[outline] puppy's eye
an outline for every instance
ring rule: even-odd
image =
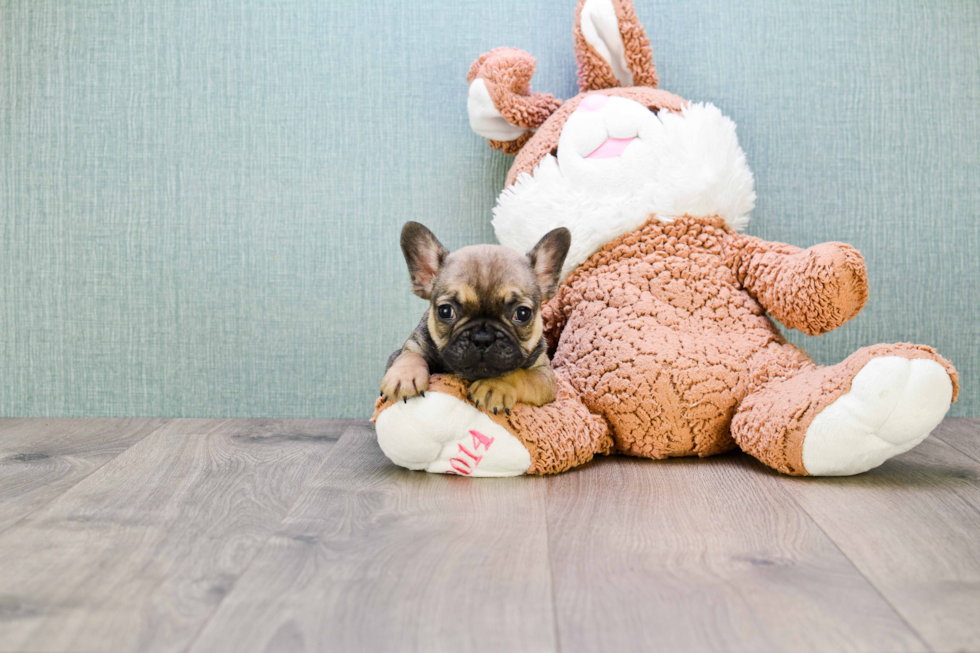
[[[455,310],[452,305],[448,304],[442,304],[437,307],[437,314],[440,319],[445,320],[451,320],[455,318],[456,314]]]
[[[533,313],[531,309],[525,306],[521,306],[516,309],[512,319],[516,322],[520,323],[524,323],[531,319]]]

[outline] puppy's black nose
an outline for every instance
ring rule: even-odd
[[[491,330],[484,326],[472,330],[469,334],[469,338],[471,342],[477,349],[486,350],[492,345],[495,339],[495,335]]]

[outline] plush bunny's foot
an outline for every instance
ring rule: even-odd
[[[858,474],[878,466],[891,457],[906,452],[924,440],[943,418],[950,406],[953,393],[952,381],[945,367],[935,360],[890,356],[872,359],[854,377],[849,390],[818,414],[807,428],[802,447],[802,463],[810,475],[835,476]]]
[[[395,463],[406,468],[439,473],[452,473],[475,477],[554,474],[588,462],[596,455],[612,453],[614,444],[604,419],[589,412],[567,379],[557,373],[558,392],[555,401],[540,407],[517,403],[509,414],[491,415],[466,401],[468,386],[456,377],[448,375],[433,375],[425,395],[400,402],[377,399],[374,418],[379,443],[384,453]]]
[[[787,474],[840,476],[862,473],[917,445],[939,424],[957,394],[958,376],[953,366],[928,346],[908,344],[879,344],[859,350],[837,365],[820,368],[806,361],[794,372],[787,348],[775,349],[771,359],[762,361],[759,368],[763,382],[743,400],[732,422],[732,435],[741,448],[771,467]],[[767,382],[762,374],[767,372],[772,376]]]
[[[425,396],[394,403],[379,414],[375,423],[379,445],[387,457],[396,464],[409,469],[477,477],[500,477],[523,475],[531,465],[530,454],[521,442],[505,428],[470,404],[450,395],[430,390]]]

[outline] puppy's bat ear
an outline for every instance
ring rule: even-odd
[[[488,139],[491,147],[512,155],[516,154],[539,126],[561,105],[561,101],[550,94],[532,93],[530,82],[535,70],[535,59],[529,53],[513,48],[498,48],[480,56],[471,66],[467,78],[469,85],[467,107],[471,127],[478,134]]]
[[[527,255],[538,279],[543,301],[550,299],[557,291],[563,265],[571,244],[571,232],[563,227],[552,230],[545,235],[541,239]]]
[[[432,232],[420,223],[414,222],[407,222],[403,228],[400,242],[402,251],[408,266],[411,278],[413,292],[424,299],[430,299],[434,281],[448,253]]]

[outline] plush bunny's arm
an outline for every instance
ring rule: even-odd
[[[787,327],[796,329],[808,335],[821,335],[839,327],[857,315],[868,299],[868,287],[865,263],[860,253],[850,246],[842,243],[825,243],[804,249],[780,243],[769,242],[750,236],[738,234],[732,236],[726,244],[726,256],[728,264],[744,288],[755,297],[769,314]]]

